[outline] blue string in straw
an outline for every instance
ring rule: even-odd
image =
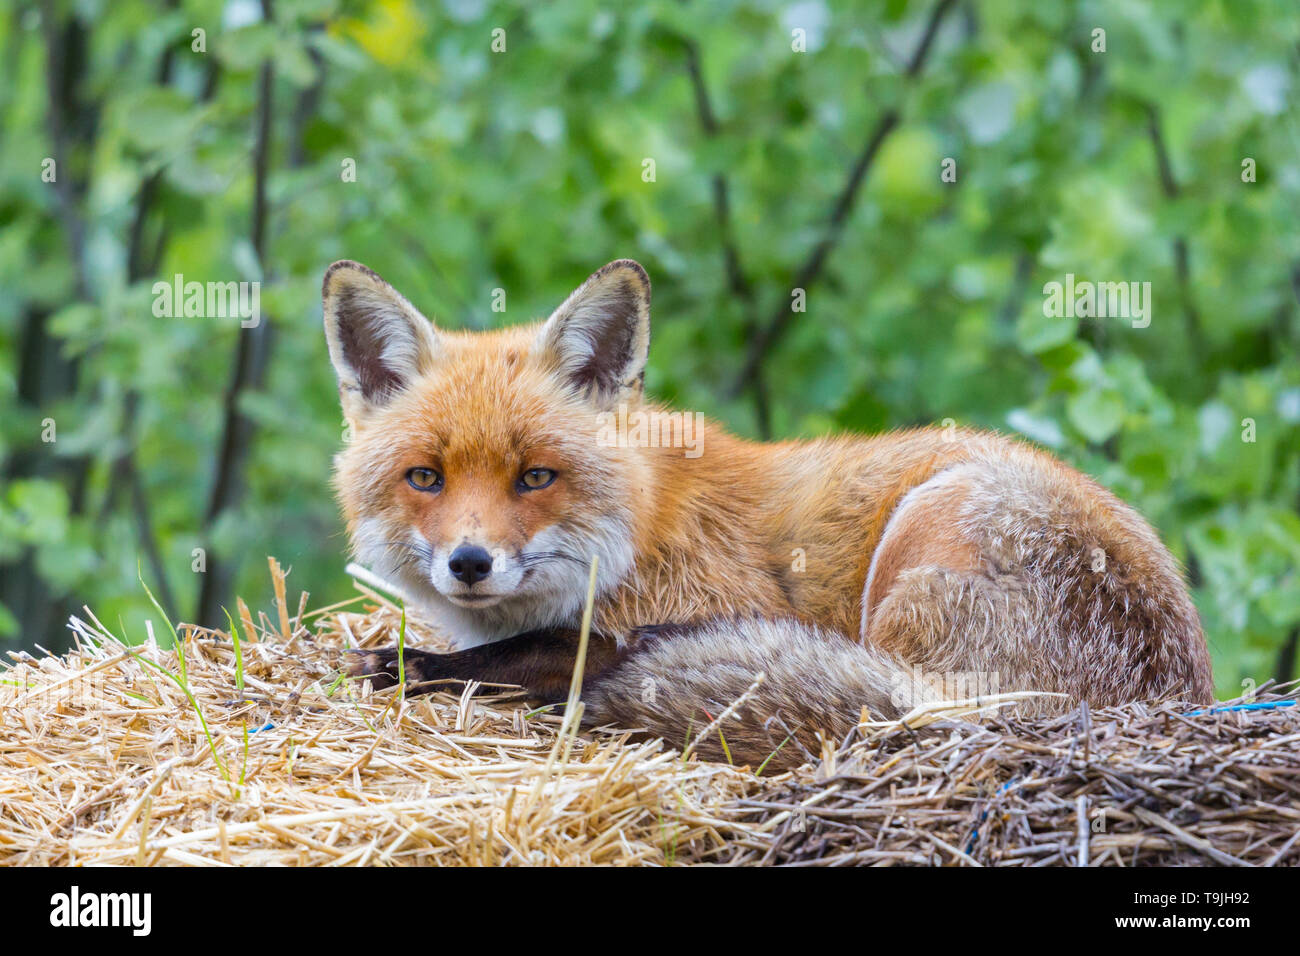
[[[1292,706],[1298,703],[1295,699],[1277,701],[1252,703],[1212,708],[1205,710],[1200,710],[1187,713],[1183,716],[1196,716],[1216,713],[1245,711],[1266,710]]]

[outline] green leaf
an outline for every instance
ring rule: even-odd
[[[1102,444],[1118,431],[1123,421],[1125,413],[1125,403],[1122,395],[1115,391],[1103,389],[1089,389],[1070,396],[1066,404],[1067,415],[1071,424],[1093,444]]]

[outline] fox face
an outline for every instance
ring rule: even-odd
[[[380,276],[353,261],[332,264],[323,282],[325,333],[351,438],[335,459],[335,483],[357,560],[401,586],[409,597],[436,612],[459,646],[470,646],[536,628],[569,624],[577,619],[585,600],[591,555],[599,557],[598,593],[608,593],[628,574],[631,563],[635,506],[650,477],[635,448],[608,447],[598,441],[598,416],[616,406],[640,404],[649,336],[649,281],[642,267],[619,259],[594,274],[543,323],[478,334],[439,331]]]

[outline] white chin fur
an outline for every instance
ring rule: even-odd
[[[484,609],[492,607],[500,603],[507,596],[498,594],[486,595],[469,595],[447,594],[446,599],[457,606],[469,609]]]

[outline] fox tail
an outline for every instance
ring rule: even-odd
[[[842,741],[862,718],[864,707],[869,720],[895,719],[938,695],[918,680],[913,669],[890,654],[851,641],[838,634],[793,621],[754,618],[642,631],[633,650],[615,666],[583,683],[584,722],[637,728],[683,749],[723,713],[727,716],[692,748],[704,759],[789,768],[819,754],[823,740]]]

